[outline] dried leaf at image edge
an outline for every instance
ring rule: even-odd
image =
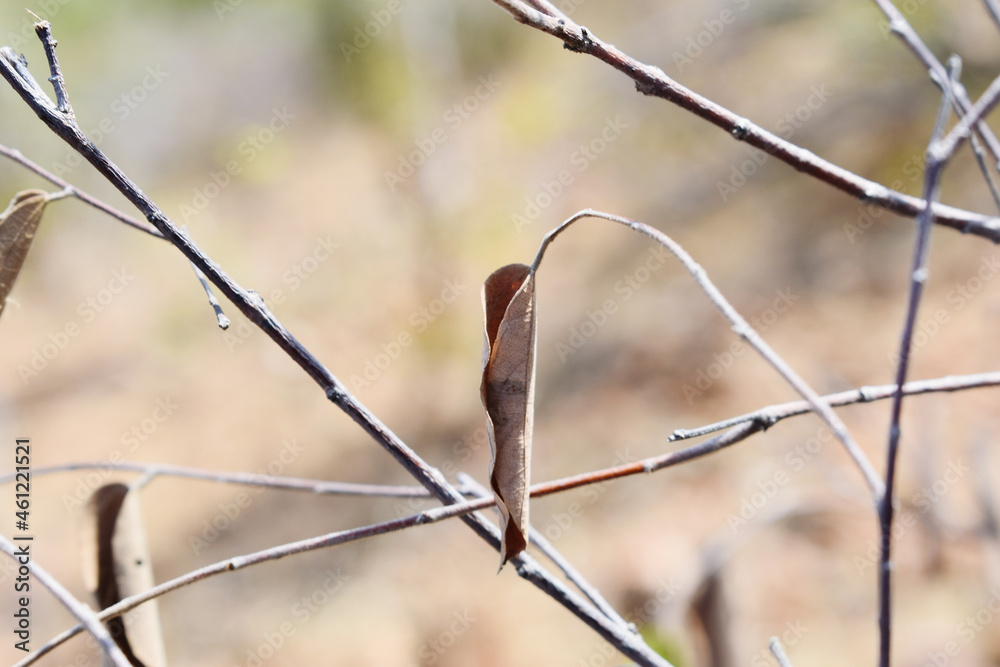
[[[26,190],[18,193],[4,211],[0,213],[0,315],[2,313],[8,297],[21,270],[48,200],[47,192],[38,190]]]
[[[485,316],[485,340],[481,397],[487,413],[487,427],[491,449],[490,480],[496,499],[502,532],[501,553],[501,566],[527,548],[528,500],[533,420],[536,333],[535,326],[535,289],[533,272],[528,265],[512,264],[498,269],[485,280],[482,294]]]

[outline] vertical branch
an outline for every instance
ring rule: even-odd
[[[911,344],[921,297],[928,276],[927,263],[930,235],[933,221],[932,202],[937,199],[940,172],[948,157],[942,157],[937,149],[951,108],[953,87],[946,84],[943,88],[941,103],[926,155],[923,193],[926,205],[917,219],[918,227],[911,272],[911,279],[904,324],[899,349],[899,358],[892,406],[886,470],[886,487],[878,509],[880,526],[881,548],[878,589],[879,595],[880,667],[889,667],[891,643],[891,530],[894,510],[893,503],[900,432],[900,419],[904,393],[902,389],[907,377]],[[950,72],[956,72],[959,66],[958,58],[953,56],[949,63]]]

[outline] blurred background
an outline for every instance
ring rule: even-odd
[[[417,453],[452,477],[460,469],[485,482],[489,458],[479,394],[482,280],[501,264],[530,261],[545,233],[581,207],[598,208],[648,222],[683,244],[736,307],[813,387],[824,393],[892,381],[914,234],[912,221],[873,209],[772,159],[759,160],[742,143],[665,101],[643,96],[624,75],[514,21],[491,2],[182,0],[136,3],[2,0],[0,34],[44,81],[44,58],[24,6],[52,22],[71,98],[81,126],[234,280],[262,294],[285,326]],[[51,204],[0,324],[0,471],[12,469],[14,437],[32,438],[33,466],[123,460],[356,482],[409,483],[408,476],[267,339],[224,302],[233,327],[222,333],[188,264],[176,250],[73,201]],[[799,666],[871,662],[876,652],[876,521],[862,476],[814,417],[804,415],[732,449],[677,468],[533,501],[532,521],[675,665],[703,665],[710,645],[717,664],[771,664],[766,641],[776,634]],[[168,657],[176,665],[607,665],[627,662],[580,622],[507,568],[497,575],[498,556],[460,522],[452,521],[269,563],[201,582],[159,599]],[[538,276],[538,363],[534,481],[544,481],[672,451],[669,434],[796,397],[771,368],[746,350],[732,354],[733,333],[684,272],[647,240],[605,221],[581,221],[550,248]],[[940,98],[924,71],[870,2],[562,0],[556,3],[601,38],[763,127],[865,177],[917,195],[925,148]],[[914,398],[905,404],[899,494],[903,524],[897,539],[895,664],[1000,665],[996,536],[975,532],[990,517],[977,490],[1000,482],[995,445],[1000,426],[995,389]],[[158,582],[234,555],[411,513],[434,503],[321,496],[160,477],[141,492]],[[998,251],[989,241],[935,228],[912,378],[997,369]],[[34,559],[80,597],[86,597],[78,557],[84,500],[97,485],[135,475],[76,470],[33,479]],[[937,57],[963,56],[963,81],[975,99],[999,70],[1000,32],[977,1],[901,5]],[[38,121],[6,84],[0,92],[0,142],[127,212],[128,204]],[[942,200],[985,213],[997,212],[967,147],[946,171]],[[878,469],[883,470],[889,406],[886,402],[840,412]],[[72,624],[69,615],[43,590],[33,592],[33,648]],[[42,661],[49,666],[99,664],[90,641],[77,637]],[[0,199],[47,183],[7,160],[0,161]],[[4,617],[14,607],[10,564],[2,566]],[[0,662],[23,657],[4,640]]]

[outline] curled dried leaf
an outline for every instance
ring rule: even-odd
[[[95,597],[99,608],[104,609],[126,598],[146,591],[154,585],[152,567],[137,492],[120,483],[110,483],[95,490],[88,503],[82,559],[85,582]],[[108,630],[132,665],[147,667],[164,667],[166,663],[164,645],[156,601],[152,600],[123,615],[107,622]]]
[[[4,211],[0,212],[0,313],[2,313],[8,297],[21,270],[49,198],[46,192],[39,190],[26,190],[18,193]]]
[[[485,340],[481,397],[487,413],[487,428],[491,449],[490,480],[499,511],[502,534],[501,566],[525,549],[527,544],[531,446],[532,442],[536,338],[535,323],[535,287],[533,270],[525,264],[511,264],[498,269],[484,283],[482,296],[485,314]]]

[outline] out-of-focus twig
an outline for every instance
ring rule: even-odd
[[[563,41],[568,50],[591,55],[622,72],[632,79],[640,92],[665,99],[727,131],[736,139],[760,149],[795,168],[863,201],[909,217],[916,217],[926,206],[926,201],[896,192],[882,185],[863,178],[769,132],[745,118],[681,85],[669,77],[659,68],[642,63],[596,37],[593,32],[565,18],[555,18],[530,6],[520,0],[491,0],[519,22],[554,36]],[[1000,241],[1000,219],[947,206],[934,202],[933,209],[935,222],[962,232],[981,236],[996,243]]]

